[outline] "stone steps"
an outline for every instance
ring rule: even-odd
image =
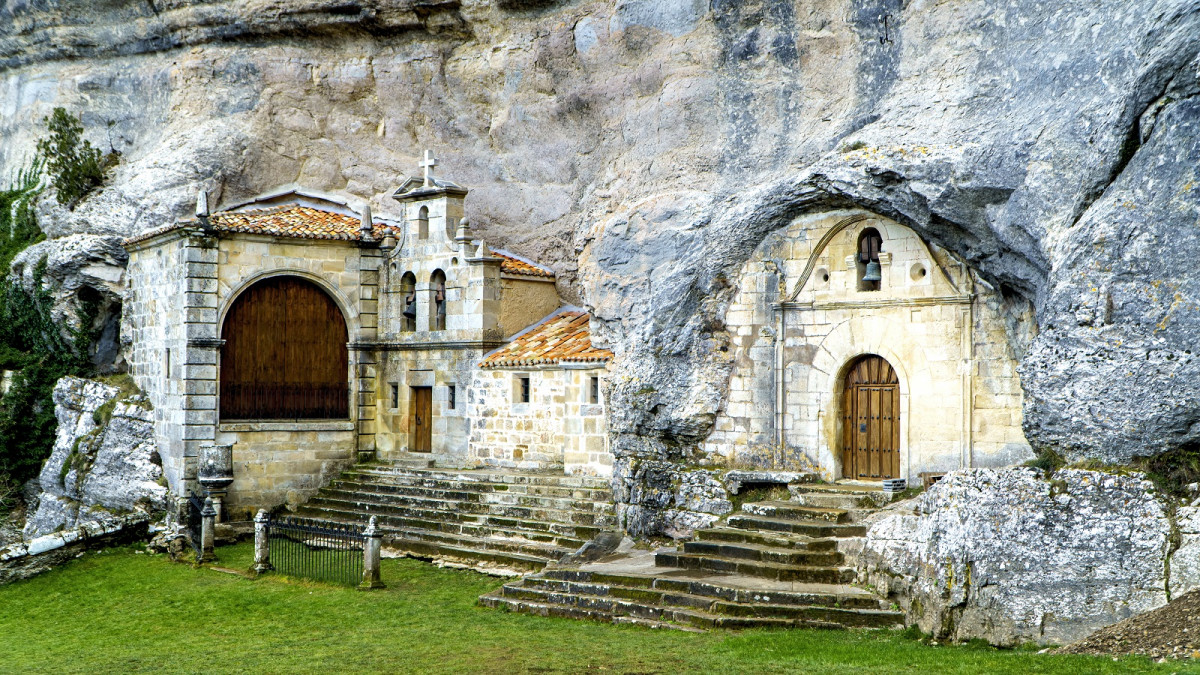
[[[379,496],[372,493],[361,493],[325,488],[308,503],[317,506],[328,506],[338,508],[359,508],[375,513],[418,518],[427,517],[431,514],[445,514],[448,518],[469,521],[482,517],[497,517],[599,526],[614,526],[616,518],[610,507],[598,506],[589,506],[593,511],[570,509],[560,509],[501,504],[490,504],[468,501],[459,501]]]
[[[736,542],[692,541],[684,543],[683,553],[788,565],[807,566],[836,566],[843,562],[843,555],[836,551],[812,551],[804,548],[768,546],[756,543]]]
[[[461,510],[473,513],[483,513],[495,507],[520,508],[541,508],[560,511],[588,511],[601,514],[613,514],[615,509],[611,503],[579,500],[567,498],[503,493],[479,493],[439,490],[423,494],[415,494],[375,489],[380,486],[350,484],[340,481],[320,491],[319,496],[340,499],[355,499],[367,502],[403,505],[428,508],[432,505],[454,504]]]
[[[674,567],[712,572],[722,574],[731,574],[783,581],[830,584],[841,584],[853,582],[856,576],[854,570],[850,568],[825,565],[797,565],[766,562],[727,557],[718,555],[696,554],[681,552],[660,552],[655,555],[656,564],[666,567]]]
[[[355,466],[297,510],[297,515],[317,520],[363,524],[373,516],[383,533],[385,551],[431,559],[444,563],[497,574],[518,574],[534,572],[572,552],[605,529],[615,527],[616,519],[606,479],[490,471],[454,471],[371,464]]]
[[[816,521],[832,523],[843,523],[848,520],[849,514],[847,510],[802,505],[795,502],[764,501],[760,502],[746,503],[741,510],[747,514],[782,519],[804,521]]]
[[[732,515],[725,521],[728,526],[738,529],[769,532],[797,534],[815,538],[846,537],[865,536],[865,527],[860,525],[846,524],[836,524],[824,522],[802,521],[786,518],[777,518],[753,515]]]
[[[768,627],[891,627],[903,623],[903,613],[881,609],[879,599],[858,590],[849,594],[763,591],[688,580],[645,576],[600,574],[570,570],[546,570],[543,574],[506,584],[496,591],[481,598],[483,605],[550,616],[562,616],[614,622],[623,617],[653,621],[668,627],[689,627],[695,629]]]
[[[721,527],[714,527],[697,531],[695,535],[698,541],[711,541],[745,543],[784,548],[793,547],[813,551],[820,551],[837,550],[837,539],[827,538],[812,538],[801,535],[789,535]]]

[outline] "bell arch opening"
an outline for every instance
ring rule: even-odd
[[[841,444],[842,448],[842,477],[851,479],[878,480],[900,477],[900,417],[901,413],[899,380],[894,369],[888,361],[874,353],[855,358],[848,366],[843,379]]]
[[[236,298],[222,323],[219,412],[221,420],[349,419],[348,329],[343,313],[333,299],[313,282],[295,276],[276,276],[254,283]]]

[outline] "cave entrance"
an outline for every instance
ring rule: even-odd
[[[864,355],[853,362],[847,372],[844,385],[842,444],[843,477],[870,480],[879,480],[899,477],[900,413],[899,381],[893,368],[882,356]]]

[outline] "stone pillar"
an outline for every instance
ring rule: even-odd
[[[201,545],[201,556],[197,563],[211,562],[216,561],[214,549],[215,540],[214,536],[216,511],[214,510],[211,498],[206,498],[201,514],[202,518]]]
[[[251,569],[256,575],[275,570],[269,559],[268,529],[269,517],[265,510],[260,509],[254,518],[255,528],[254,550],[255,560]]]
[[[363,549],[364,560],[362,581],[358,588],[362,590],[381,589],[386,587],[380,578],[380,564],[382,536],[376,526],[376,516],[371,516],[368,526],[364,533],[365,537]]]

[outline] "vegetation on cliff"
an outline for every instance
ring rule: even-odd
[[[27,286],[20,278],[0,278],[0,370],[12,372],[10,385],[0,400],[0,512],[10,507],[16,491],[11,487],[34,476],[53,446],[56,428],[52,395],[55,382],[64,375],[90,375],[88,350],[93,338],[90,327],[98,310],[95,300],[81,296],[74,325],[54,318],[52,291],[43,284],[47,261],[41,260],[33,270],[32,283]],[[87,141],[79,142],[82,129],[77,119],[59,107],[46,121],[48,136],[38,144],[39,154],[0,191],[0,270],[8,271],[15,256],[43,238],[33,206],[43,190],[42,173],[48,173],[62,203],[75,203],[100,183],[106,160]]]

